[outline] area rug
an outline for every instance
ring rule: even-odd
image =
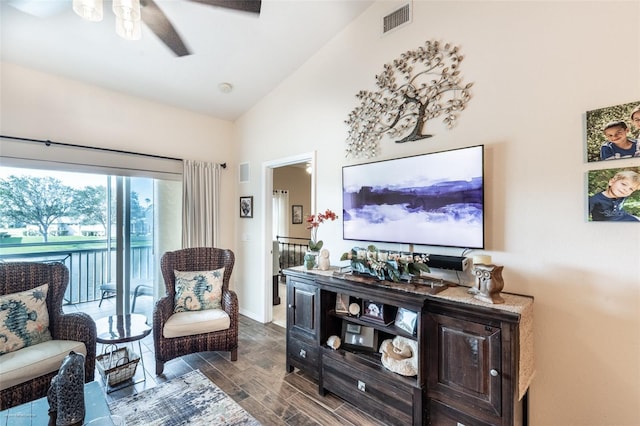
[[[196,370],[179,377],[168,381],[155,387],[110,403],[109,408],[112,414],[123,417],[127,426],[142,425],[166,426],[189,425],[259,425],[261,424],[198,370]]]

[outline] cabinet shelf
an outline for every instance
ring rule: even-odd
[[[331,310],[329,314],[336,317],[336,318],[360,325],[370,327],[388,334],[402,336],[413,340],[417,340],[417,336],[407,332],[395,326],[394,324],[388,325],[361,317],[352,316],[345,314],[340,314],[335,312],[335,310]]]

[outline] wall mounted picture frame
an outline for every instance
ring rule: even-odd
[[[640,107],[639,101],[586,111],[585,128],[586,152],[587,162],[605,161],[636,157],[640,156],[640,147],[636,141],[640,136],[640,124],[637,120],[637,116],[640,116],[640,112],[636,109]]]
[[[303,222],[303,206],[301,205],[292,205],[292,224],[302,224]]]
[[[640,223],[640,189],[629,193],[630,189],[634,187],[640,183],[640,167],[626,167],[622,168],[591,170],[587,172],[587,187],[588,221],[593,222],[603,221],[608,222],[629,222]]]
[[[240,217],[243,218],[253,218],[253,196],[241,196],[240,199]]]
[[[399,308],[397,312],[394,325],[404,331],[412,335],[416,335],[417,316],[417,312],[411,311],[404,308]]]

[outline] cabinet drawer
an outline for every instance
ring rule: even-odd
[[[454,409],[446,405],[433,400],[429,400],[428,407],[429,412],[428,417],[428,424],[434,426],[494,426],[494,423],[486,423],[476,418],[473,418]]]
[[[365,365],[352,362],[344,362],[338,352],[324,351],[322,358],[322,382],[324,388],[344,399],[386,424],[401,425],[413,424],[414,388],[389,379],[387,375]],[[415,401],[416,405],[421,406],[421,401]]]
[[[289,338],[287,342],[287,357],[288,363],[312,375],[316,379],[318,379],[319,373],[319,347],[313,342],[302,339]]]

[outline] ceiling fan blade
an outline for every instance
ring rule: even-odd
[[[175,29],[164,13],[153,0],[141,0],[142,9],[141,12],[141,19],[156,36],[179,57],[190,55],[191,53],[182,40],[180,36]]]
[[[192,1],[203,4],[237,10],[260,14],[261,8],[261,0],[190,0]]]

